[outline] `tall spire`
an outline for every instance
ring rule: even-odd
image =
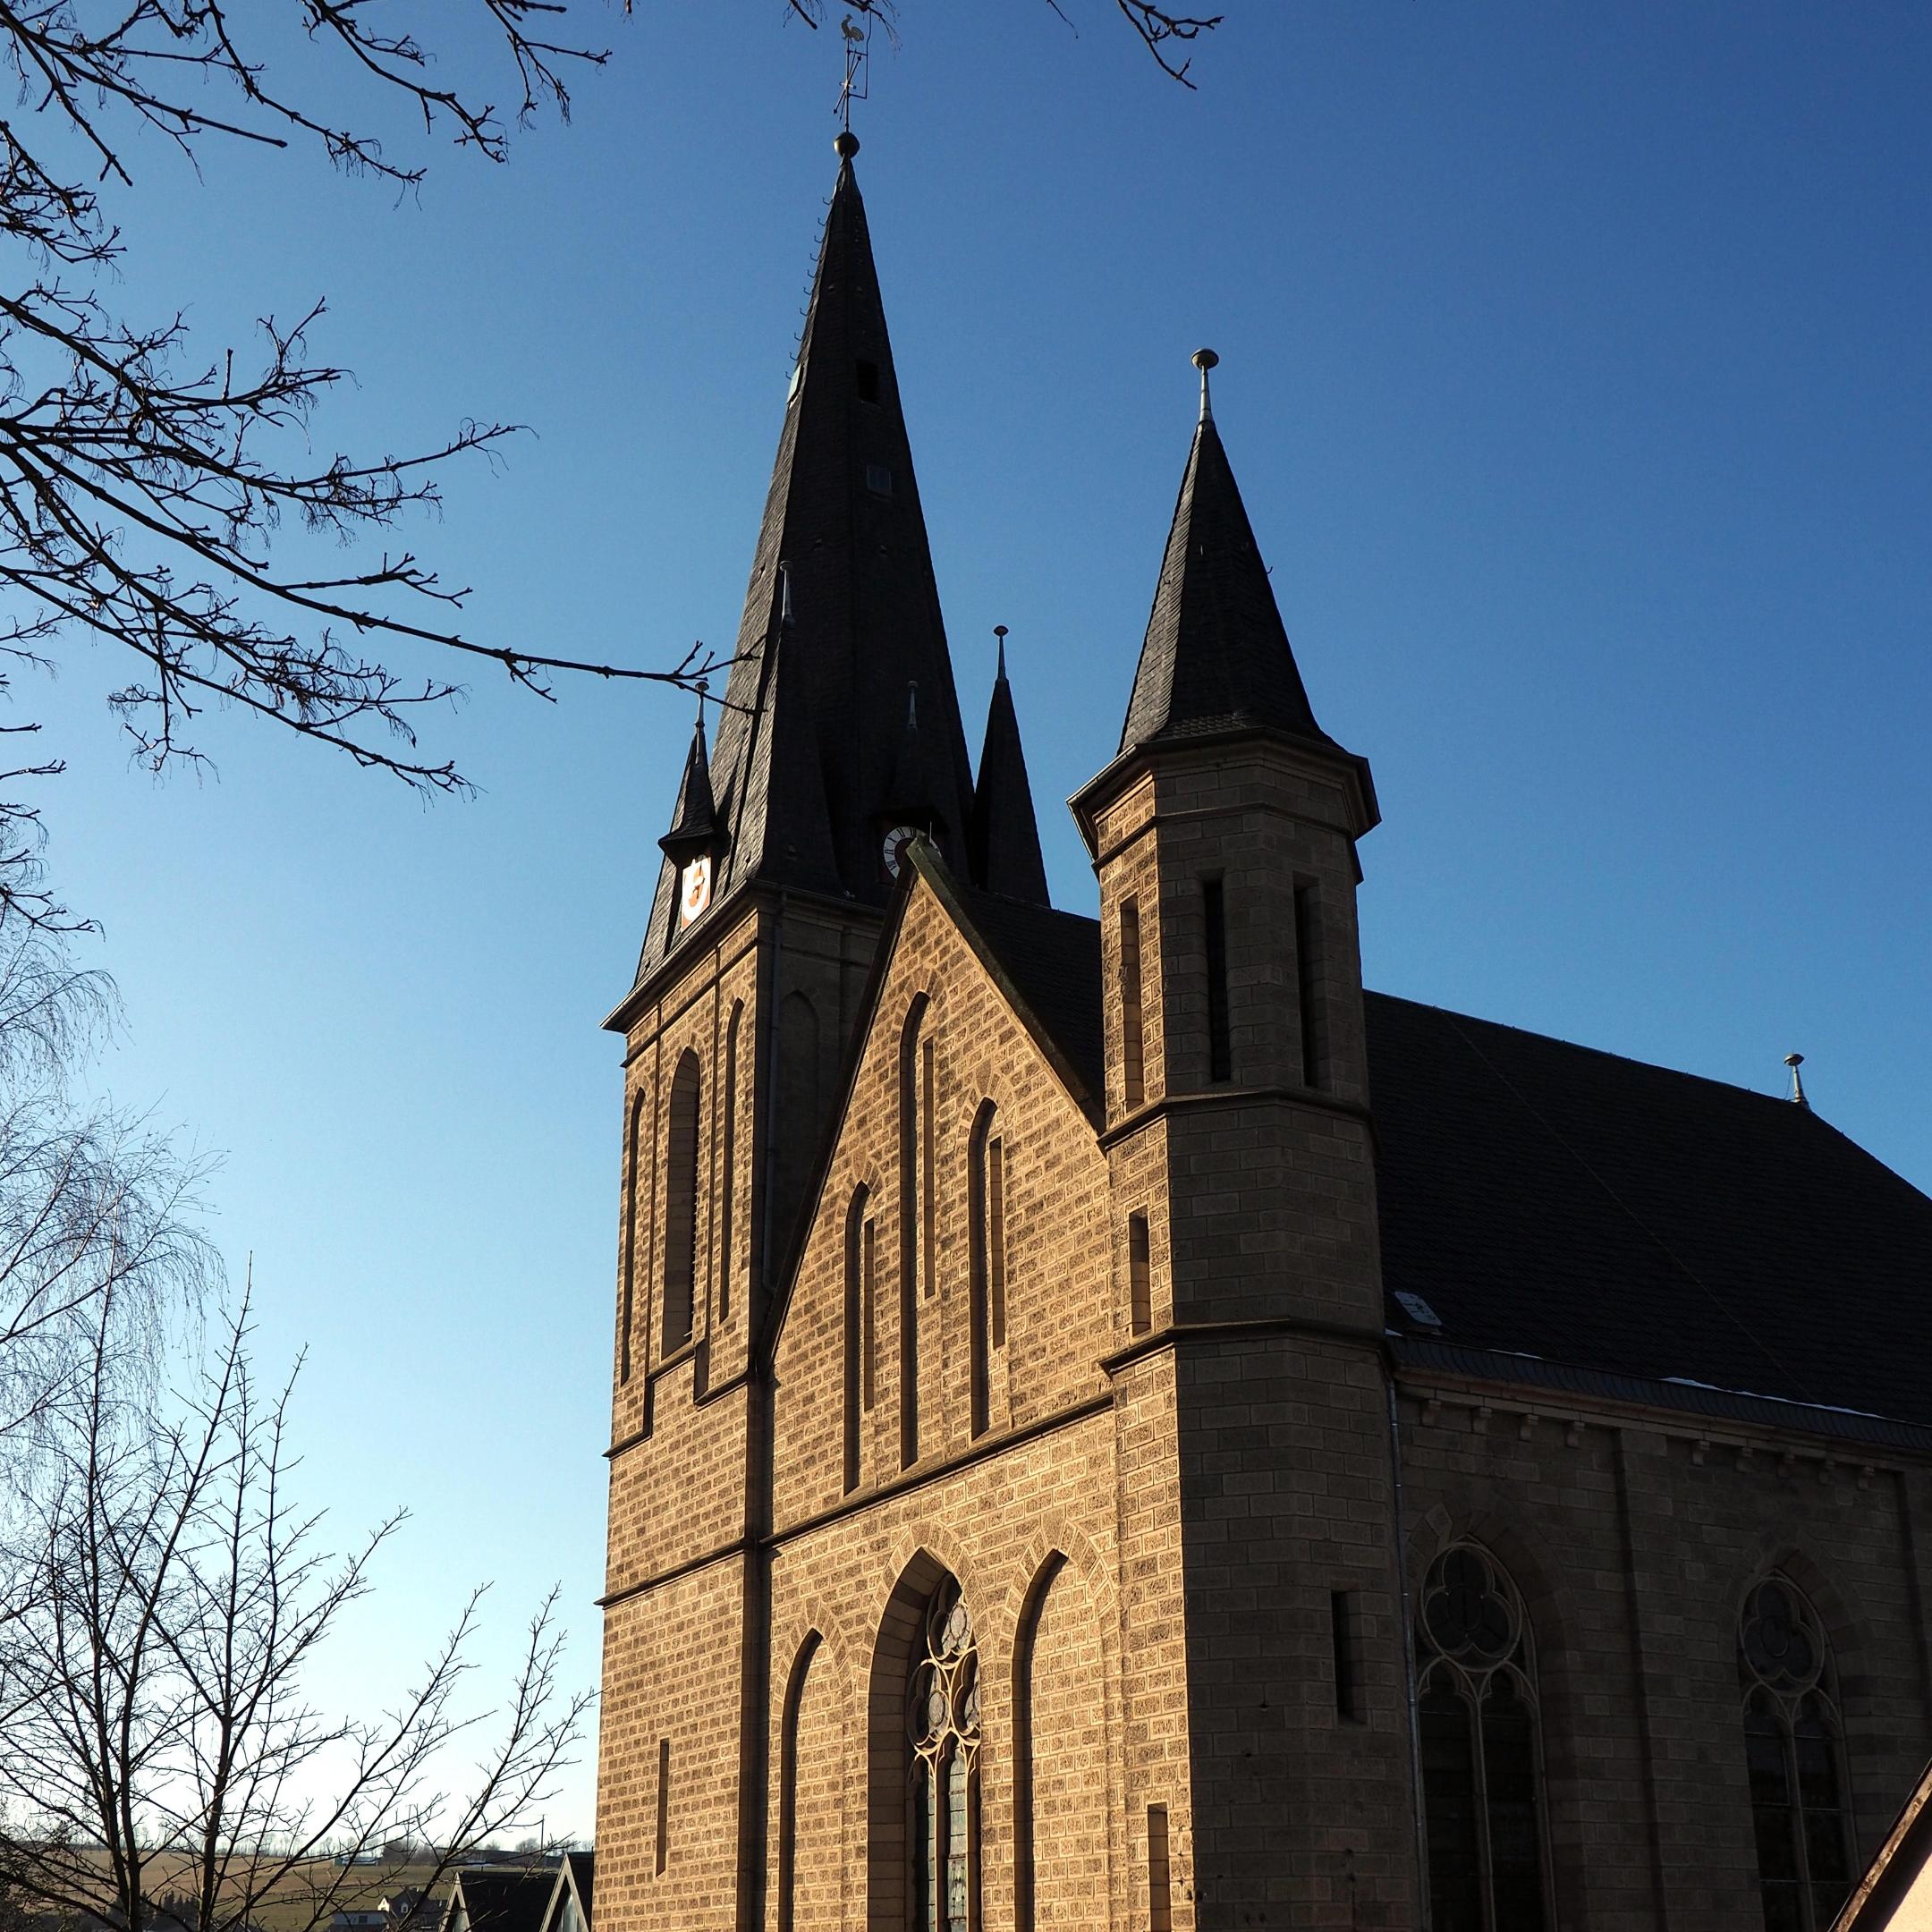
[[[1122,751],[1157,740],[1235,729],[1272,729],[1327,741],[1312,713],[1254,536],[1212,413],[1208,377],[1219,358],[1204,349],[1192,359],[1201,372],[1201,409],[1173,522],[1121,741]]]
[[[1005,663],[1005,625],[997,626],[998,662],[973,800],[969,852],[970,877],[983,890],[1045,906],[1050,904],[1034,808]]]
[[[740,627],[712,766],[720,830],[716,901],[753,879],[883,905],[892,881],[882,862],[883,834],[901,823],[928,832],[953,867],[962,871],[972,790],[966,746],[865,214],[852,161],[860,145],[848,130],[835,142],[840,158]],[[675,937],[670,869],[661,877],[640,969],[640,978],[667,956]],[[917,732],[907,732],[908,685],[917,684]],[[779,640],[787,581],[792,616]]]

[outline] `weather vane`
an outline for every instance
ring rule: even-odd
[[[845,73],[835,110],[841,119],[843,132],[850,135],[852,102],[869,98],[869,55],[873,16],[867,8],[862,27],[848,13],[840,22],[845,54]]]

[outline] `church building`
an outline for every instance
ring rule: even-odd
[[[1364,989],[1357,945],[1358,846],[1379,816],[1369,764],[1318,722],[1210,406],[1207,374],[1116,756],[1071,800],[1098,881],[1098,920],[1051,907],[1013,691],[1002,664],[976,765],[962,725],[850,134],[845,135],[715,745],[699,725],[667,818],[635,983],[606,1022],[625,1042],[597,1843],[597,1932],[1180,1932],[1265,1926],[1496,1932],[1825,1932],[1932,1754],[1932,1204],[1808,1107]]]

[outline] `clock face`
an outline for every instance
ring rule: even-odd
[[[887,875],[895,879],[899,877],[903,861],[903,848],[919,835],[916,828],[902,825],[894,827],[885,835],[882,855]]]
[[[712,886],[712,860],[709,855],[701,855],[688,862],[681,873],[681,923],[688,924],[702,914],[710,903]]]

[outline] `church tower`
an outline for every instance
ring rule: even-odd
[[[761,1601],[768,1393],[758,1368],[765,1327],[908,842],[925,837],[963,877],[992,801],[975,818],[975,794],[850,133],[837,140],[840,159],[714,746],[699,722],[670,818],[633,987],[606,1023],[625,1038],[625,1101],[599,1810],[600,1909],[622,1920],[661,1868],[671,1793],[750,1848],[761,1818],[764,1669]],[[640,1684],[679,1682],[678,1721],[636,1705]],[[995,849],[1015,851],[1011,771],[1002,779]],[[1011,860],[1045,898],[1035,835],[1030,862]]]
[[[1072,801],[1101,885],[1106,1124],[1117,1288],[1131,1338],[1112,1360],[1124,1468],[1173,1430],[1178,1468],[1192,1843],[1199,1924],[1258,1924],[1292,1895],[1346,1902],[1337,1923],[1407,1923],[1415,1908],[1416,1858],[1380,1267],[1355,901],[1358,840],[1378,821],[1369,767],[1317,724],[1210,408],[1211,351],[1200,351],[1201,407],[1116,757]],[[1153,1561],[1172,1524],[1123,1513],[1123,1574],[1132,1575],[1142,1538]]]

